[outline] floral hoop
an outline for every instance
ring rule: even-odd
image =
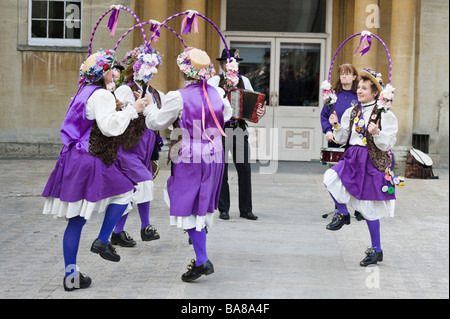
[[[94,36],[98,27],[100,23],[107,14],[111,12],[110,18],[108,22],[107,26],[110,30],[110,35],[114,35],[118,20],[120,10],[124,10],[130,13],[135,19],[138,23],[139,27],[140,27],[143,34],[145,43],[147,44],[147,37],[144,29],[142,24],[140,20],[134,12],[130,9],[121,5],[112,5],[109,9],[104,12],[97,22],[93,29],[90,39],[88,49],[88,56],[90,55]],[[117,45],[114,49],[116,52]]]
[[[389,83],[384,87],[381,82],[382,91],[381,92],[377,104],[378,109],[382,109],[385,113],[391,107],[394,99],[394,94],[395,88],[391,87],[392,67],[392,62],[388,48],[381,38],[370,32],[365,30],[363,31],[352,35],[345,40],[338,48],[334,55],[330,66],[327,80],[323,81],[321,85],[322,93],[322,97],[325,104],[327,104],[331,111],[333,110],[333,106],[337,101],[337,97],[330,83],[331,79],[332,68],[337,55],[342,47],[351,39],[359,35],[361,35],[360,43],[354,54],[360,53],[361,57],[370,50],[372,42],[371,37],[375,37],[383,46],[387,54],[389,65]],[[376,72],[375,80],[378,76],[381,81],[381,74]]]
[[[238,70],[237,63],[232,63],[236,61],[235,59],[230,57],[230,54],[228,46],[224,37],[220,30],[210,19],[194,10],[187,10],[187,11],[178,13],[173,15],[169,17],[161,23],[161,26],[165,26],[167,22],[174,18],[185,15],[186,17],[183,19],[181,27],[181,34],[187,34],[194,30],[194,33],[198,33],[198,16],[204,19],[213,26],[218,33],[224,45],[227,52],[228,57],[228,61],[225,73],[226,85],[228,89],[236,85],[239,81],[238,74]],[[158,38],[158,33],[160,25],[155,31],[149,41],[149,46],[153,40]]]

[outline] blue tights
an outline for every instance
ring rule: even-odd
[[[80,216],[77,216],[69,219],[68,224],[64,233],[63,242],[63,251],[66,277],[76,271],[76,262],[82,229],[87,220]],[[105,243],[108,243],[110,235],[114,227],[126,209],[127,205],[110,204],[107,208],[101,229],[98,238]]]

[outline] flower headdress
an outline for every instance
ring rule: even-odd
[[[178,55],[177,60],[177,64],[181,71],[189,77],[196,79],[200,79],[207,80],[211,78],[216,72],[213,64],[206,53],[206,52],[201,50],[190,47],[187,47],[182,53]]]
[[[363,69],[360,76],[365,76],[369,78],[377,87],[380,94],[377,103],[377,108],[382,110],[385,112],[391,107],[394,99],[394,93],[395,89],[388,83],[385,87],[382,81],[382,74],[369,69]]]
[[[80,66],[79,77],[79,85],[83,82],[88,83],[93,83],[102,78],[105,72],[109,70],[113,67],[115,60],[115,52],[112,50],[106,50],[100,49],[98,52],[88,57],[84,63]]]
[[[162,64],[161,56],[156,51],[152,53],[147,53],[143,52],[138,55],[136,60],[133,66],[134,74],[134,81],[143,86],[148,83],[151,79],[158,71],[157,67]]]

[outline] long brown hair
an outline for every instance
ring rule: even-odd
[[[338,93],[342,92],[343,88],[342,84],[340,80],[340,74],[343,72],[347,72],[352,74],[352,75],[356,76],[352,83],[351,91],[356,94],[358,83],[358,73],[356,69],[353,65],[349,64],[341,64],[338,69],[338,73],[339,77],[335,85],[335,89],[334,90]]]

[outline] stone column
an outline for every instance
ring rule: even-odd
[[[169,79],[169,75],[173,70],[172,64],[176,63],[172,57],[173,56],[169,47],[170,39],[176,36],[163,26],[160,33],[161,35],[158,41],[151,42],[151,46],[156,49],[162,56],[163,63],[154,77],[151,84],[153,86],[157,89],[163,92],[167,92],[170,86]],[[142,3],[144,4],[142,22],[150,20],[156,20],[162,23],[168,16],[167,1],[165,0],[148,0]],[[149,41],[153,34],[153,32],[149,31],[149,26],[144,26],[147,33],[147,37]]]
[[[391,56],[393,69],[392,74],[392,86],[396,88],[395,94],[395,98],[392,110],[398,119],[399,127],[396,145],[394,149],[394,153],[396,157],[396,163],[398,174],[404,171],[404,167],[407,152],[411,146],[413,123],[414,99],[415,94],[414,79],[414,50],[415,28],[415,20],[416,2],[407,0],[392,0],[391,44],[389,49]]]
[[[370,31],[372,33],[378,35],[378,30],[379,26],[373,24],[377,18],[378,12],[373,8],[378,8],[378,0],[355,0],[354,15],[354,33],[358,33],[364,30]],[[379,43],[375,38],[372,38],[372,45],[370,51],[361,57],[359,53],[355,56],[353,56],[352,63],[359,72],[364,68],[372,69],[378,72],[377,58]],[[359,45],[360,41],[360,37],[355,37],[353,40],[353,49],[352,54],[355,52]]]

